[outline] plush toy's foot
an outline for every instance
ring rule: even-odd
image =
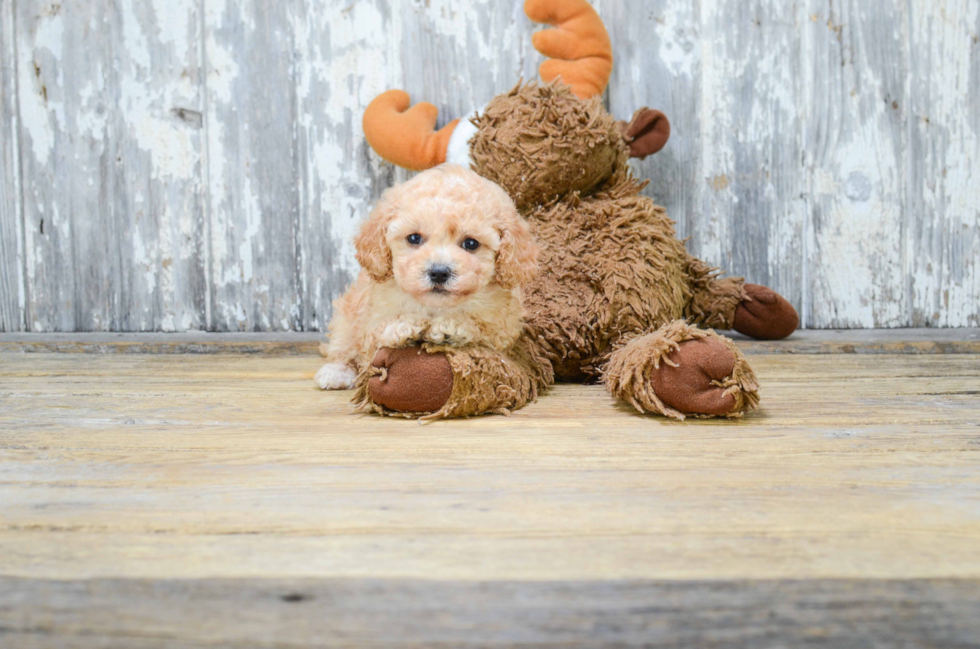
[[[733,328],[741,333],[760,340],[780,340],[792,334],[799,327],[799,317],[794,307],[784,298],[770,288],[754,284],[745,284],[744,291],[746,296],[736,309]]]
[[[428,421],[445,418],[464,417],[493,413],[508,414],[536,398],[539,392],[554,382],[550,363],[523,337],[506,354],[492,349],[477,347],[428,346],[380,350],[370,366],[356,378],[354,401],[360,411],[417,418]]]
[[[736,361],[735,355],[721,339],[703,338],[679,343],[678,348],[666,357],[667,362],[661,363],[660,367],[651,371],[650,382],[654,391],[666,405],[686,415],[697,414],[716,416],[725,416],[734,411],[737,405],[735,395],[724,386],[724,380],[732,375]]]
[[[371,364],[373,376],[368,380],[367,389],[371,401],[387,410],[404,413],[429,413],[439,411],[446,403],[452,393],[454,381],[453,371],[445,353],[429,353],[417,347],[395,349],[385,348],[379,350]]]
[[[710,416],[737,417],[755,408],[758,402],[758,387],[752,370],[733,343],[709,330],[700,330],[680,320],[666,325],[656,332],[632,340],[612,354],[603,379],[612,395],[629,402],[641,412],[654,412],[680,419],[690,416]]]

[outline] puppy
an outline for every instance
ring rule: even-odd
[[[352,389],[358,374],[370,364],[378,350],[384,347],[398,348],[423,343],[453,346],[481,345],[505,351],[521,333],[523,313],[519,288],[536,275],[538,250],[527,225],[510,198],[498,185],[461,166],[445,164],[419,174],[407,182],[385,191],[355,240],[357,258],[363,269],[350,289],[335,302],[325,354],[328,362],[316,373],[315,382],[322,389]]]

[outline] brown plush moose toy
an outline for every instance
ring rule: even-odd
[[[632,177],[627,160],[655,153],[667,143],[670,127],[664,114],[644,108],[636,112],[629,123],[615,120],[599,102],[612,68],[611,44],[602,22],[586,0],[526,0],[525,13],[533,21],[555,27],[534,34],[534,47],[549,59],[539,67],[543,83],[522,84],[496,97],[468,120],[454,122],[435,132],[436,107],[423,102],[409,109],[409,95],[395,89],[375,98],[364,114],[364,130],[370,146],[387,161],[416,171],[447,162],[464,164],[507,190],[541,245],[540,274],[523,292],[528,316],[524,334],[507,354],[488,349],[427,346],[380,350],[370,369],[359,376],[357,398],[364,409],[381,413],[436,418],[509,411],[524,405],[555,380],[573,382],[602,381],[611,394],[642,411],[682,419],[686,416],[738,417],[758,404],[758,386],[751,368],[733,342],[710,329],[733,329],[759,339],[783,339],[796,329],[800,320],[792,306],[772,290],[734,278],[722,278],[709,265],[689,255],[664,210],[639,192],[646,185]]]

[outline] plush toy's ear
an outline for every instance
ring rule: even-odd
[[[355,238],[356,257],[361,266],[368,272],[375,281],[383,282],[392,276],[392,256],[386,237],[388,226],[395,217],[396,213],[391,193],[399,188],[395,187],[386,191]]]
[[[635,113],[631,121],[624,129],[624,136],[630,148],[630,156],[642,159],[660,151],[666,144],[669,139],[671,130],[669,120],[662,112],[643,107]]]
[[[514,208],[501,216],[497,229],[500,236],[500,244],[496,254],[495,269],[495,281],[504,288],[512,288],[528,283],[537,275],[538,269],[537,261],[539,249],[526,222]]]
[[[438,131],[434,130],[439,110],[432,104],[423,102],[410,107],[410,96],[402,90],[390,90],[375,98],[366,109],[362,121],[365,136],[370,146],[385,160],[407,169],[421,171],[445,162],[448,144],[459,120],[454,120]]]

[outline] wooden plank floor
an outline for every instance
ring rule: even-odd
[[[0,353],[0,647],[343,646],[480,646],[497,644],[719,646],[980,646],[980,355],[767,354],[750,357],[762,382],[762,409],[741,421],[674,421],[632,413],[594,386],[558,386],[537,403],[515,414],[429,424],[349,414],[348,393],[319,393],[311,383],[319,359],[313,356]]]

